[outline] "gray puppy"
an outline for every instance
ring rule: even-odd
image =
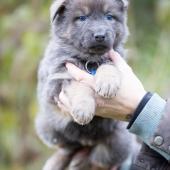
[[[44,170],[62,170],[67,166],[74,152],[84,147],[89,147],[90,151],[89,162],[95,164],[101,168],[108,169],[113,166],[120,167],[130,154],[131,146],[133,138],[127,131],[124,123],[98,117],[95,116],[95,102],[94,93],[92,89],[78,82],[75,82],[67,73],[65,66],[65,62],[72,62],[82,69],[84,69],[95,76],[95,91],[101,96],[108,98],[115,96],[117,90],[120,84],[119,73],[111,63],[105,54],[112,48],[118,52],[123,56],[123,46],[127,37],[128,32],[126,20],[128,0],[55,0],[51,7],[51,16],[52,34],[51,39],[39,67],[38,78],[38,97],[40,109],[36,119],[36,125],[37,133],[44,143],[52,147],[58,146],[57,152],[45,165]],[[70,114],[65,114],[60,111],[57,105],[59,94],[62,88],[68,98],[71,105]]]

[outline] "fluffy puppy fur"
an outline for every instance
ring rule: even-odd
[[[68,164],[72,154],[78,149],[89,146],[90,150],[89,162],[95,164],[100,167],[107,169],[113,166],[121,166],[131,153],[131,145],[133,141],[132,137],[128,132],[124,123],[108,119],[101,118],[94,115],[95,111],[95,102],[93,90],[80,83],[76,82],[69,76],[65,67],[65,62],[71,62],[85,70],[85,64],[89,61],[100,63],[95,76],[95,90],[101,96],[109,98],[114,96],[120,83],[118,72],[105,55],[112,48],[123,56],[124,52],[123,48],[128,32],[126,20],[128,0],[55,0],[51,7],[51,21],[52,31],[51,39],[47,47],[44,57],[40,63],[38,75],[38,98],[40,109],[36,119],[36,129],[39,136],[43,142],[52,147],[58,146],[60,148],[52,158],[47,161],[44,170],[63,170]],[[61,113],[57,106],[58,96],[62,88],[67,96],[71,105],[70,114]]]

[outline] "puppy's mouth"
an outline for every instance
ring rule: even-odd
[[[89,49],[90,54],[91,53],[102,54],[107,52],[108,50],[109,52],[109,47],[105,45],[94,45],[96,46],[91,46]]]

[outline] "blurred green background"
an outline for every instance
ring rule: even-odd
[[[0,3],[0,170],[40,170],[48,156],[53,152],[41,143],[35,133],[34,126],[34,118],[37,110],[36,93],[36,74],[39,61],[43,54],[45,46],[48,42],[50,25],[49,18],[49,7],[52,1],[48,0],[24,0],[1,0]],[[170,0],[131,0],[131,3],[129,11],[129,25],[131,34],[130,34],[127,46],[129,57],[129,63],[144,84],[146,89],[152,91],[156,91],[165,98],[170,94]]]

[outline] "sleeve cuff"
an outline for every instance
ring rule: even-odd
[[[166,101],[162,99],[159,95],[155,94],[153,94],[153,95],[143,108],[138,116],[133,123],[129,129],[130,132],[135,134],[136,135],[145,143],[153,149],[155,150],[166,158],[170,157],[169,156],[157,148],[152,146],[151,147],[150,140],[154,134],[157,128],[164,113],[165,105],[166,105]]]
[[[135,121],[143,109],[147,103],[151,98],[153,95],[151,92],[148,92],[142,99],[138,106],[133,114],[133,116],[130,121],[127,127],[127,129],[130,129],[132,125]]]
[[[129,130],[130,132],[135,134],[142,138],[142,140],[147,141],[154,133],[156,129],[159,124],[161,118],[163,114],[163,113],[166,103],[161,97],[156,94],[154,94],[150,99],[141,112],[132,125]]]

